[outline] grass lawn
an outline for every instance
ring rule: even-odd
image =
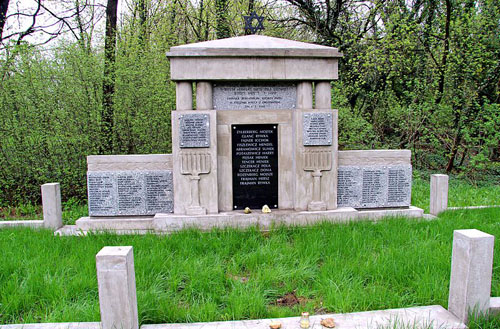
[[[294,316],[305,310],[315,314],[326,312],[349,312],[437,304],[447,306],[451,256],[452,234],[454,229],[476,228],[500,237],[500,208],[473,210],[447,211],[434,221],[399,219],[343,224],[325,223],[306,228],[277,228],[265,234],[255,230],[215,230],[210,233],[203,233],[193,230],[179,232],[168,236],[130,236],[96,235],[85,237],[53,237],[52,232],[26,229],[0,229],[0,323],[58,322],[67,321],[99,321],[99,313],[95,263],[95,255],[105,245],[130,245],[134,247],[140,323],[188,322]],[[500,243],[496,243],[492,295],[500,297]],[[500,319],[480,323],[476,328],[500,328]]]

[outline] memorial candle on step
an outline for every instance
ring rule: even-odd
[[[309,317],[309,313],[307,312],[303,312],[301,315],[300,323],[300,327],[303,328],[309,328],[310,324]]]

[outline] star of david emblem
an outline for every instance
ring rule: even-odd
[[[253,11],[250,16],[244,16],[245,22],[245,31],[250,31],[251,34],[255,34],[258,30],[262,30],[264,29],[263,25],[264,17],[262,16],[258,16],[255,11]],[[254,20],[257,20],[257,24],[256,26],[252,25]]]

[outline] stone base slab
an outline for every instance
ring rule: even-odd
[[[412,206],[407,208],[366,209],[358,210],[348,207],[338,208],[334,210],[314,211],[273,210],[271,214],[263,214],[259,209],[247,215],[242,211],[235,211],[193,216],[188,215],[158,214],[153,217],[149,216],[121,217],[81,217],[74,226],[68,225],[56,231],[56,235],[83,235],[89,232],[112,231],[118,234],[132,234],[161,233],[173,232],[188,228],[195,228],[206,231],[216,228],[232,227],[237,228],[244,228],[256,226],[263,230],[268,230],[277,225],[302,226],[308,225],[323,221],[336,222],[344,222],[360,220],[375,220],[386,217],[423,217],[423,210]]]
[[[126,217],[118,216],[115,217],[83,217],[77,220],[75,224],[77,229],[85,231],[119,230],[153,230],[153,216],[128,216]]]
[[[0,329],[101,329],[101,322],[72,322],[70,323],[44,323],[22,324],[0,325]]]
[[[336,324],[335,329],[369,329],[392,328],[413,328],[444,329],[467,329],[466,325],[460,322],[456,317],[439,305],[387,310],[344,314],[331,314],[310,316],[310,329],[324,329],[320,324],[321,319],[333,318]],[[271,319],[236,321],[217,322],[207,323],[171,324],[143,325],[140,329],[224,329],[269,329],[269,325],[271,321],[276,320],[282,323],[282,329],[300,329],[300,317],[293,317],[291,318]]]
[[[327,318],[333,318],[336,324],[336,329],[369,329],[392,328],[459,329],[467,329],[466,325],[462,323],[452,314],[439,305],[385,310],[343,314],[337,314],[315,315],[310,317],[310,329],[324,329],[320,324],[321,320]],[[232,329],[268,329],[271,321],[276,320],[281,322],[283,329],[300,329],[300,317],[291,317],[293,318],[269,319],[219,322],[178,324],[162,324],[142,325],[141,329]],[[86,323],[57,323],[0,325],[0,329],[101,329],[100,323],[96,322],[88,322]]]
[[[490,298],[489,313],[492,315],[496,315],[500,313],[500,297],[492,297]]]
[[[0,229],[3,228],[19,227],[23,227],[40,228],[44,226],[43,221],[44,220],[16,220],[12,221],[0,221]]]

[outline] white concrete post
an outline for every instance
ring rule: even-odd
[[[491,286],[493,258],[494,236],[485,233],[475,229],[470,229],[466,230],[454,230],[453,243],[450,284],[448,310],[460,319],[465,324],[468,320],[468,315],[472,312],[483,314],[488,313],[489,309]]]
[[[448,203],[448,175],[440,174],[431,174],[430,191],[430,214],[437,215],[441,212],[447,209]]]
[[[196,109],[199,110],[212,110],[213,108],[212,89],[212,84],[209,82],[198,82],[196,85]]]
[[[103,247],[96,256],[97,275],[102,329],[139,329],[137,303],[133,251],[132,246],[125,246],[123,247]]]
[[[176,110],[181,111],[189,110],[193,110],[193,101],[192,103],[193,95],[193,91],[192,84],[191,82],[187,82],[181,81],[183,82],[176,82]]]
[[[331,109],[331,87],[330,82],[326,81],[322,81],[320,82],[316,82],[315,85],[315,109]]]
[[[297,86],[297,109],[312,109],[313,105],[313,100],[312,83],[310,82],[299,82]]]
[[[61,200],[60,183],[48,183],[41,186],[42,201],[43,215],[43,223],[44,227],[54,229],[56,230],[63,226],[62,221],[62,211]]]

